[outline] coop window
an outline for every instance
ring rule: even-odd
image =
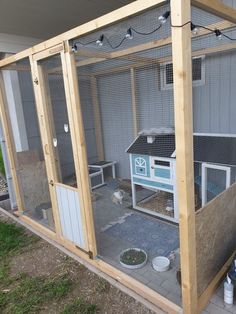
[[[166,161],[159,160],[155,160],[154,163],[155,165],[169,167],[170,165],[170,163]]]
[[[202,85],[205,83],[205,64],[204,59],[205,59],[204,55],[199,57],[194,57],[192,60],[192,74],[193,86],[197,86]],[[162,90],[169,89],[173,88],[173,79],[174,81],[173,74],[173,63],[168,62],[170,63],[164,63],[161,67],[161,88]]]

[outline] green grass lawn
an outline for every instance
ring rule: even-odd
[[[14,276],[10,274],[9,261],[38,241],[37,237],[27,234],[24,229],[13,224],[11,224],[0,221],[0,313],[18,314],[31,313],[39,313],[44,307],[46,305],[60,301],[69,294],[74,284],[72,280],[68,277],[66,273],[50,276],[32,277],[24,273],[19,273]],[[77,298],[70,303],[64,306],[64,309],[59,313],[64,314],[92,314],[97,312],[96,306],[88,303],[81,298]]]
[[[2,151],[0,147],[0,172],[3,176],[4,175],[5,178],[5,169],[3,160]]]

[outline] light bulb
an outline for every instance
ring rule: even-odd
[[[56,147],[57,147],[57,138],[53,138],[53,146]]]
[[[104,35],[101,35],[97,41],[96,40],[96,45],[101,47],[102,45],[103,47]]]
[[[72,52],[77,52],[78,51],[76,42],[75,45],[74,43],[71,49],[72,49]]]
[[[190,27],[191,25],[191,30],[194,35],[197,35],[198,31],[198,28],[196,26],[196,24],[195,26],[192,22],[191,24]]]
[[[64,130],[67,134],[69,130],[69,128],[68,124],[64,124]]]
[[[161,24],[165,24],[170,14],[170,11],[166,11],[163,15],[159,16],[158,19],[159,20]]]
[[[222,40],[222,33],[219,29],[215,29],[217,30],[214,30],[215,34],[217,38],[217,39]]]
[[[132,31],[130,27],[127,31],[127,32],[125,36],[126,39],[131,39],[129,40],[133,39]]]

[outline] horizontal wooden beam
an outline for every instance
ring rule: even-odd
[[[224,4],[221,1],[217,0],[192,0],[191,2],[194,6],[199,8],[210,13],[218,16],[235,24],[236,24],[236,9],[235,9]]]
[[[94,31],[121,21],[130,17],[136,15],[145,11],[164,4],[168,1],[164,0],[138,0],[111,12],[91,21],[81,25],[57,36],[50,39],[25,50],[7,58],[0,60],[0,68],[6,65],[30,56],[37,53],[55,46],[62,43],[63,41],[75,39],[82,36],[90,33]]]
[[[90,48],[91,49],[83,48],[79,48],[79,50],[75,52],[75,55],[80,57],[97,58],[105,58],[109,59],[111,58],[111,54],[109,52],[99,51],[98,49]]]
[[[236,50],[236,43],[232,43],[232,44],[221,45],[217,47],[208,48],[197,50],[192,52],[192,57],[195,57],[203,55],[212,55],[214,54],[227,52],[231,51]],[[86,74],[89,76],[91,75],[96,76],[100,76],[109,74],[114,73],[127,71],[132,68],[142,68],[150,66],[150,63],[134,63],[136,64],[132,64],[103,70],[96,71],[89,73]],[[160,64],[171,61],[172,60],[172,56],[170,55],[165,57],[159,58],[157,58],[153,64]],[[85,73],[83,72],[79,74],[81,75],[85,75]],[[79,66],[79,64],[76,65]]]
[[[135,53],[141,52],[147,50],[161,47],[169,45],[172,41],[171,37],[167,37],[167,38],[160,39],[141,44],[128,48],[118,51],[112,52],[109,54],[109,58],[121,58],[129,55]],[[222,30],[229,29],[235,26],[233,23],[226,21],[220,21],[222,22],[215,23],[208,25],[207,24],[207,28],[212,29],[220,29]],[[78,62],[77,66],[82,66],[101,62],[106,61],[106,58],[102,58],[98,59],[94,58],[95,59],[89,59]],[[197,38],[206,35],[210,33],[210,31],[206,29],[199,29],[199,31],[197,35],[192,34],[192,38]]]
[[[29,71],[31,70],[30,66],[13,63],[14,64],[11,64],[3,68],[2,70],[6,70],[19,71]]]
[[[136,69],[137,68],[142,68],[150,66],[150,62],[144,63],[137,62],[132,64],[117,67],[113,68],[91,72],[84,73],[86,72],[80,72],[80,76],[100,76],[109,74],[122,72],[130,70],[132,68]],[[203,55],[211,55],[219,53],[229,52],[235,50],[236,50],[236,43],[230,43],[232,44],[221,45],[216,47],[208,48],[197,50],[192,52],[192,57],[195,57]],[[151,64],[159,64],[171,61],[172,60],[172,56],[170,54],[169,56],[158,58]],[[59,68],[50,69],[48,73],[51,74],[56,74],[61,72],[61,67],[57,67]],[[81,61],[76,63],[77,67],[78,67],[82,66]]]
[[[96,49],[79,49],[77,53],[76,51],[76,55],[79,56],[88,57],[87,62],[89,62],[89,58],[93,58],[94,59],[94,63],[100,62],[99,60],[105,61],[106,60],[117,58],[116,55],[115,56],[113,52],[101,52]],[[155,58],[152,58],[141,56],[127,54],[123,56],[122,55],[118,57],[120,58],[118,59],[125,60],[133,61],[138,62],[136,61],[143,62],[148,62],[150,63],[155,62]],[[81,60],[82,64],[86,65],[86,60]]]

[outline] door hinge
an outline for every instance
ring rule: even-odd
[[[94,255],[92,251],[87,251],[76,245],[75,246],[76,248],[85,253],[89,256],[90,259],[94,259]]]
[[[89,251],[88,254],[89,258],[92,259],[94,258],[93,252],[91,251]]]
[[[34,82],[37,86],[39,83],[37,76],[34,80]]]
[[[53,180],[50,180],[49,184],[52,186],[54,186],[54,184]]]

